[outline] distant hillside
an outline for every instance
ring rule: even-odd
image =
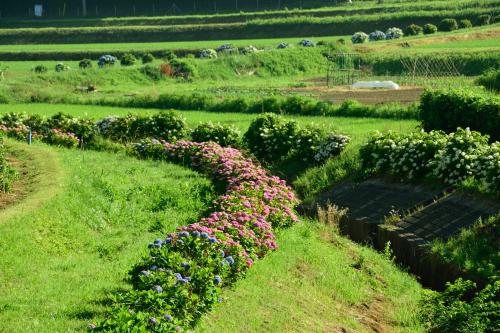
[[[313,8],[336,5],[347,2],[349,0],[86,0],[87,15],[91,17],[116,16],[154,16],[161,15],[203,13],[249,11],[282,9],[286,7],[290,9],[295,8]],[[51,17],[71,17],[82,16],[83,0],[19,0],[15,1],[0,1],[0,11],[1,17],[26,17],[33,16],[34,4],[42,4],[44,8],[44,15]],[[366,1],[364,0],[353,0],[353,2]]]

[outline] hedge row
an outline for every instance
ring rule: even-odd
[[[143,26],[80,28],[51,28],[29,29],[0,29],[0,44],[56,44],[126,42],[148,42],[173,41],[243,39],[342,35],[351,35],[353,31],[374,30],[380,26],[406,26],[411,24],[438,23],[445,18],[452,17],[459,19],[464,19],[482,14],[491,14],[492,10],[489,8],[479,9],[431,11],[423,11],[367,15],[339,16],[328,18],[318,18],[304,17],[261,20],[255,20],[244,23],[210,24],[202,25],[156,26]]]
[[[257,113],[274,113],[288,115],[309,115],[380,118],[395,119],[418,119],[418,110],[413,107],[405,107],[398,105],[363,105],[354,101],[346,101],[340,105],[336,105],[329,102],[296,96],[286,98],[270,97],[258,99],[248,98],[228,98],[221,100],[209,95],[195,93],[190,95],[164,94],[157,96],[147,96],[118,99],[106,99],[87,101],[61,99],[60,102],[75,103],[86,103],[94,105],[101,105],[121,107],[170,109],[185,110],[200,110],[212,112]]]
[[[403,134],[389,132],[385,134],[378,133],[372,136],[368,143],[362,146],[360,153],[363,170],[367,173],[389,174],[407,180],[419,180],[426,179],[434,182],[438,181],[447,185],[459,185],[467,179],[472,179],[488,192],[496,195],[500,195],[500,142],[488,145],[488,137],[466,129],[458,129],[448,135],[440,131],[422,132]]]
[[[222,302],[221,289],[229,286],[242,277],[254,262],[277,248],[273,231],[290,226],[298,220],[293,210],[298,202],[291,189],[280,179],[269,174],[235,149],[222,147],[212,143],[197,143],[182,141],[172,144],[152,140],[135,145],[135,152],[139,157],[166,160],[190,167],[204,174],[225,187],[225,193],[212,204],[213,211],[199,222],[180,228],[175,232],[158,239],[149,245],[148,253],[131,271],[132,290],[119,295],[111,308],[107,319],[99,323],[88,325],[92,331],[141,331],[170,332],[193,327],[205,313],[211,310],[217,302]]]
[[[442,130],[446,132],[452,132],[458,127],[464,128],[468,127],[483,134],[489,135],[491,141],[500,141],[500,98],[484,94],[480,94],[461,91],[438,91],[425,91],[421,98],[421,102],[419,108],[423,128],[428,131],[433,130]]]

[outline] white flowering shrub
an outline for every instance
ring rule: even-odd
[[[369,41],[377,41],[384,40],[386,39],[386,35],[384,32],[377,30],[371,33],[370,33],[368,37]]]
[[[213,49],[205,49],[200,52],[199,57],[205,59],[216,59],[217,57],[217,51],[216,51]]]
[[[396,27],[392,27],[387,30],[385,34],[387,40],[388,39],[398,39],[404,36],[402,29]]]
[[[500,194],[500,142],[495,142],[482,153],[477,160],[475,164],[474,171],[478,180],[484,184],[488,192],[498,194]]]
[[[118,120],[119,116],[114,115],[116,116],[108,116],[100,120],[96,123],[96,127],[99,133],[104,136],[108,136],[111,127],[114,122]]]
[[[250,46],[245,47],[242,51],[242,53],[246,55],[249,54],[255,53],[259,51],[255,46],[250,45]]]
[[[446,144],[436,155],[433,160],[429,162],[429,166],[432,170],[432,175],[448,184],[456,184],[474,175],[474,167],[477,160],[487,149],[488,137],[482,135],[478,132],[470,131],[468,128],[464,130],[459,128],[457,131],[448,135]]]
[[[338,156],[345,148],[350,141],[350,137],[344,135],[340,135],[331,133],[322,140],[319,145],[316,153],[314,156],[314,160],[318,163],[323,163],[327,160],[332,157]]]
[[[390,132],[385,134],[377,133],[360,149],[360,154],[362,169],[367,173],[389,174],[411,180],[415,179],[424,178],[439,180],[447,184],[456,185],[469,178],[480,183],[486,191],[495,194],[500,194],[500,145],[499,141],[488,146],[488,136],[482,135],[478,132],[458,128],[456,132],[447,135],[440,131],[422,132],[407,134],[399,134]]]
[[[357,32],[352,35],[351,40],[353,44],[360,44],[365,42],[368,40],[368,36],[366,33],[362,32]]]

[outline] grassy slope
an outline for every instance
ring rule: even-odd
[[[144,245],[154,237],[194,218],[203,206],[199,193],[201,188],[206,188],[207,182],[189,171],[168,164],[135,160],[121,155],[50,148],[52,154],[57,153],[63,173],[46,175],[54,178],[54,185],[63,190],[40,206],[28,208],[18,215],[0,219],[0,323],[0,332],[59,332],[76,331],[102,314],[105,299],[109,291],[126,287],[122,280],[131,264],[136,261]],[[281,250],[255,265],[247,280],[239,282],[235,290],[225,293],[227,301],[205,321],[199,330],[227,332],[270,331],[296,332],[313,326],[318,331],[340,326],[365,331],[366,319],[376,314],[384,325],[395,326],[406,332],[420,330],[413,315],[421,290],[414,279],[399,271],[380,255],[369,249],[360,247],[333,234],[330,229],[305,222],[279,235]],[[42,145],[34,145],[28,149],[41,163],[47,149]],[[369,310],[372,304],[379,307],[378,313]],[[289,317],[294,318],[295,326],[290,326]]]
[[[80,330],[86,322],[103,311],[103,306],[101,302],[110,290],[126,287],[122,280],[126,272],[141,254],[141,250],[148,241],[180,224],[187,224],[204,206],[201,200],[203,189],[208,186],[208,182],[189,171],[176,166],[135,160],[124,156],[102,153],[61,150],[56,150],[65,176],[49,174],[44,176],[56,178],[55,187],[62,186],[63,190],[40,207],[35,206],[17,210],[17,215],[0,219],[0,324],[0,332],[63,332]],[[41,164],[46,157],[43,146],[34,145],[30,150]],[[44,195],[52,193],[54,187],[44,189]]]
[[[342,328],[349,332],[373,332],[373,328],[396,332],[418,332],[422,331],[415,319],[416,304],[420,296],[420,290],[413,278],[401,272],[379,254],[368,248],[362,247],[336,235],[329,228],[312,223],[306,222],[280,234],[279,241],[280,249],[255,266],[249,273],[246,279],[238,283],[235,290],[225,291],[224,302],[211,314],[205,318],[196,332],[241,332],[243,326],[245,332],[343,332]]]
[[[413,129],[417,126],[418,122],[414,120],[395,120],[385,119],[363,118],[328,117],[316,116],[287,116],[288,118],[297,120],[302,125],[313,123],[324,126],[330,130],[350,135],[352,136],[354,145],[358,145],[365,141],[366,137],[372,132],[376,130],[384,131],[386,130],[401,131],[405,132]],[[0,104],[0,114],[7,112],[22,112],[38,114],[49,116],[58,112],[62,112],[77,116],[86,117],[90,117],[94,119],[100,119],[110,115],[124,115],[128,113],[148,113],[159,111],[155,109],[140,109],[74,105],[30,104]],[[194,127],[200,122],[210,121],[233,125],[237,127],[242,131],[246,131],[250,123],[258,115],[250,114],[228,113],[220,113],[197,111],[179,111],[186,119],[189,126]]]

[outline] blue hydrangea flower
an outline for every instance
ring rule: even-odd
[[[148,248],[151,248],[149,249],[153,248],[153,244],[151,243],[149,243],[148,246]]]
[[[176,243],[180,244],[184,244],[184,241],[180,239],[178,239]]]
[[[193,231],[192,234],[194,237],[200,237],[200,232],[196,231]]]
[[[97,328],[96,327],[96,325],[92,323],[90,324],[88,324],[88,328],[93,329]]]
[[[152,267],[151,265],[151,270],[155,271],[156,270],[159,268],[155,265],[153,265]]]
[[[181,263],[181,267],[182,267],[186,270],[187,270],[191,267],[190,266],[189,262],[183,262]]]
[[[139,273],[144,276],[149,276],[150,274],[150,272],[145,270],[144,270]]]
[[[153,245],[157,248],[161,248],[162,246],[162,244],[160,243],[156,243]]]
[[[211,237],[210,239],[209,237],[209,242],[212,243],[217,243],[217,239],[215,237]]]
[[[179,273],[174,273],[174,275],[176,278],[178,280],[182,279],[182,275]]]
[[[179,237],[189,237],[189,232],[185,231],[183,231],[179,233]]]
[[[221,249],[218,251],[220,252],[222,257],[225,257],[225,251]]]
[[[161,293],[163,292],[163,288],[161,286],[157,285],[156,285],[151,289],[153,290],[157,292],[157,293]]]
[[[163,268],[158,268],[159,273],[160,272],[164,272],[166,270]]]
[[[221,264],[221,266],[224,266],[228,263],[226,261],[222,261]]]
[[[201,238],[206,239],[210,238],[209,237],[208,233],[204,232],[203,232],[200,234]]]
[[[184,280],[187,280],[185,281],[189,282],[191,281],[191,277],[185,277]]]
[[[235,261],[234,260],[232,256],[229,256],[224,259],[231,265],[234,264]]]
[[[168,321],[172,321],[173,317],[169,314],[165,314],[164,317],[164,319]]]
[[[157,239],[153,242],[156,244],[156,243],[160,243],[161,245],[162,241],[161,239]]]
[[[219,285],[222,281],[221,277],[218,275],[217,274],[214,278],[214,283],[215,285]]]
[[[171,244],[172,239],[171,238],[167,238],[165,241],[165,243],[169,244],[170,242]]]
[[[150,317],[148,321],[151,325],[157,325],[157,319],[153,317]]]
[[[222,303],[223,302],[223,298],[218,298],[218,303]]]

